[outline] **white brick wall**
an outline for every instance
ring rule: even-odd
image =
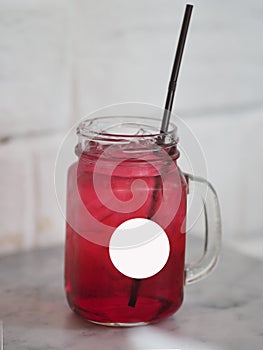
[[[208,171],[207,177],[217,190],[220,200],[223,222],[223,231],[225,240],[229,240],[246,239],[256,233],[263,228],[262,211],[263,186],[261,179],[263,165],[262,160],[263,150],[263,146],[261,141],[263,129],[263,109],[256,111],[247,113],[242,112],[237,116],[231,115],[223,115],[215,117],[191,118],[187,119],[187,123],[202,146],[207,165]],[[181,144],[187,144],[188,140],[181,136]]]
[[[34,214],[33,191],[32,182],[33,178],[32,169],[32,164],[27,154],[28,149],[25,144],[18,141],[1,145],[0,150],[1,178],[0,185],[1,211],[0,252],[11,251],[17,249],[26,248],[31,246],[31,238],[34,230],[33,223]]]
[[[0,15],[0,65],[1,69],[0,82],[0,120],[1,124],[0,133],[0,139],[8,142],[0,143],[1,180],[0,184],[1,200],[0,204],[1,208],[0,252],[8,252],[20,249],[28,249],[38,245],[43,245],[63,240],[63,218],[58,214],[54,192],[53,180],[54,160],[61,137],[60,130],[67,129],[71,110],[71,27],[69,2],[60,0],[16,0],[12,1],[2,0]]]
[[[59,211],[54,188],[54,168],[58,149],[61,143],[61,139],[64,133],[61,133],[56,135],[40,137],[34,143],[32,153],[34,166],[35,188],[34,194],[35,214],[34,218],[35,226],[33,241],[33,245],[41,246],[64,241],[64,230],[65,226],[64,219]]]
[[[127,0],[74,0],[0,0],[0,139],[7,142],[0,142],[0,217],[1,221],[0,240],[0,253],[61,242],[64,238],[64,222],[56,204],[53,183],[54,159],[62,136],[72,123],[96,109],[112,103],[135,101],[163,105],[169,75],[183,10],[184,4],[170,0],[143,0],[134,2]],[[194,12],[180,76],[176,100],[176,111],[189,125],[199,140],[205,152],[208,166],[208,177],[218,190],[222,211],[225,240],[247,240],[262,229],[263,223],[261,217],[263,187],[261,183],[262,163],[262,147],[261,136],[263,129],[262,65],[263,50],[260,44],[263,25],[259,14],[263,9],[262,0],[247,1],[243,0],[223,1],[197,0]],[[188,141],[182,131],[181,136],[182,145]]]
[[[180,25],[185,3],[169,0],[145,0],[139,1],[121,0],[88,0],[76,0],[72,14],[75,60],[74,72],[77,103],[79,116],[85,115],[88,110],[101,107],[108,104],[126,101],[135,101],[152,103],[156,105],[163,105]],[[196,0],[179,80],[179,87],[176,98],[177,111],[180,115],[199,116],[218,114],[234,110],[239,107],[245,108],[260,104],[262,106],[262,89],[263,71],[260,67],[263,59],[263,52],[261,43],[262,22],[258,13],[263,10],[263,4],[261,0],[241,1],[236,0],[226,1]]]
[[[70,102],[70,46],[70,30],[69,9],[66,1],[60,0],[51,1],[35,0],[1,0],[0,23],[1,42],[0,47],[0,65],[1,69],[0,90],[1,101],[0,106],[1,125],[0,138],[37,131],[44,131],[57,130],[67,126]]]
[[[22,138],[13,140],[1,145],[0,150],[1,177],[0,186],[0,196],[1,200],[0,205],[1,219],[0,242],[0,252],[9,252],[19,249],[29,249],[36,246],[41,246],[53,243],[62,242],[64,239],[64,222],[62,217],[58,211],[54,190],[54,166],[56,154],[61,141],[62,134],[57,135],[41,136],[33,137],[26,139]]]

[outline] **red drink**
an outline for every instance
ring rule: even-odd
[[[181,305],[183,297],[184,275],[186,196],[186,182],[176,164],[178,153],[175,142],[165,147],[154,147],[147,145],[147,150],[139,157],[137,151],[131,156],[124,155],[123,148],[115,148],[107,155],[107,144],[100,147],[98,142],[90,141],[85,144],[86,150],[79,155],[79,162],[75,163],[70,167],[68,175],[68,183],[67,214],[65,279],[67,296],[70,307],[77,313],[92,321],[107,324],[130,324],[155,322],[174,313]],[[167,262],[161,271],[151,277],[139,280],[133,279],[124,275],[114,267],[109,255],[109,241],[113,232],[122,222],[134,218],[141,218],[152,219],[165,229],[170,245],[170,254]],[[134,210],[130,199],[142,197],[142,191],[145,200],[143,204]],[[79,208],[80,201],[96,220],[91,222]],[[112,211],[107,197],[113,196],[119,201]],[[95,188],[94,177],[96,182],[100,184],[100,197]],[[135,180],[141,180],[135,189],[131,187]],[[163,227],[163,221],[167,221],[167,227]],[[166,191],[166,200],[164,201],[164,187]],[[107,188],[110,183],[112,194]],[[102,202],[101,194],[106,201]],[[178,179],[176,184],[173,179]],[[82,231],[80,235],[78,227]]]

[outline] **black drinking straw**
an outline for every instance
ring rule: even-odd
[[[186,7],[183,21],[177,48],[173,67],[169,84],[165,107],[165,110],[163,116],[161,128],[160,132],[165,134],[168,130],[169,124],[173,103],[178,76],[181,62],[184,48],[187,34],[191,16],[193,5],[187,4]],[[136,305],[140,283],[140,279],[133,278],[132,282],[129,301],[127,306],[135,307]],[[153,206],[151,211],[153,214],[149,215],[148,219],[151,219],[151,216],[155,213],[155,208],[154,203],[158,202],[154,197],[158,195],[159,181],[158,176],[156,180],[157,181],[156,186],[157,192],[155,191],[153,198]]]
[[[168,130],[169,124],[173,103],[176,87],[181,62],[184,48],[188,30],[191,16],[193,5],[187,4],[186,7],[182,25],[179,39],[178,43],[174,62],[171,75],[166,99],[165,108],[162,121],[161,128],[161,133],[166,133]]]

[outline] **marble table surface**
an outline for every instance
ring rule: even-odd
[[[0,258],[0,316],[3,326],[4,350],[51,350],[55,349],[94,350],[113,350],[123,349],[127,350],[146,349],[217,350],[221,349],[242,350],[263,350],[263,284],[262,280],[263,270],[263,260],[247,256],[228,247],[224,247],[219,265],[214,273],[203,281],[185,288],[185,301],[180,310],[173,316],[155,325],[131,328],[111,328],[94,325],[84,321],[70,311],[65,300],[63,288],[63,247],[57,247],[4,257]]]

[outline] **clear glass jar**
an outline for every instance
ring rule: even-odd
[[[138,117],[101,117],[82,122],[77,129],[79,141],[76,147],[77,162],[71,165],[68,172],[65,277],[67,299],[72,310],[93,322],[106,325],[136,325],[156,322],[176,312],[183,301],[183,289],[185,283],[190,283],[206,275],[214,266],[218,256],[220,243],[220,217],[218,201],[213,188],[203,179],[195,179],[190,175],[183,174],[177,165],[178,153],[176,127],[171,123],[169,131],[164,135],[159,132],[160,121],[152,118]],[[195,264],[185,265],[185,236],[187,195],[190,181],[197,181],[204,198],[207,237],[206,248],[202,258]],[[112,245],[118,235],[123,246]],[[134,223],[131,231],[129,225]]]

